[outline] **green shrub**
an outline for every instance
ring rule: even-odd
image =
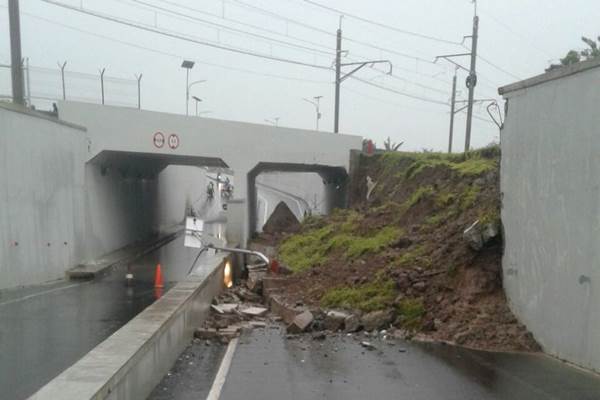
[[[332,289],[325,293],[321,300],[321,306],[328,308],[334,308],[357,309],[365,312],[369,312],[388,308],[393,301],[396,295],[395,283],[391,280],[382,279],[356,287],[339,287]]]

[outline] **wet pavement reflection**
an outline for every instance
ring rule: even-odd
[[[360,340],[371,340],[359,334],[357,338],[343,335],[329,337],[323,341],[314,341],[309,337],[302,340],[287,340],[278,329],[258,330],[243,336],[235,354],[221,397],[228,400],[261,398],[274,399],[374,399],[449,400],[481,399],[524,400],[561,399],[600,400],[600,377],[566,365],[544,355],[524,354],[490,353],[440,345],[427,345],[402,342],[391,343],[374,340],[375,350],[370,351],[360,346]]]
[[[15,400],[26,398],[117,330],[162,295],[178,281],[186,277],[199,249],[186,248],[183,244],[183,235],[161,248],[130,264],[113,270],[91,282],[66,282],[14,291],[0,298],[0,399]],[[157,262],[161,264],[165,285],[163,290],[154,289],[154,275]],[[124,281],[128,271],[134,275],[133,285],[128,287]],[[208,225],[208,229],[222,230],[222,224]]]

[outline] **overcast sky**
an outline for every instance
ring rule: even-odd
[[[67,70],[96,75],[100,68],[106,68],[106,75],[132,81],[107,81],[106,102],[135,105],[137,96],[134,74],[142,73],[142,108],[175,113],[185,113],[185,72],[179,67],[183,58],[196,61],[190,80],[208,80],[193,87],[192,94],[202,99],[200,111],[213,111],[207,117],[260,123],[279,116],[281,126],[314,129],[315,109],[301,98],[323,96],[321,129],[333,130],[334,71],[272,61],[213,48],[122,25],[34,0],[21,0],[23,53],[32,66],[57,69],[56,62],[68,60]],[[449,42],[460,42],[472,29],[473,5],[470,0],[315,0],[315,2],[394,27],[395,31],[346,16],[343,21],[345,63],[368,59],[390,59],[394,67],[393,77],[384,75],[385,66],[358,71],[355,76],[361,80],[349,79],[342,84],[341,131],[371,138],[380,144],[389,135],[393,141],[404,141],[407,150],[430,148],[441,151],[447,148],[449,113],[449,102],[453,68],[441,60],[437,66],[430,63],[436,55],[467,52],[465,48]],[[332,66],[339,14],[299,0],[56,0],[61,2],[115,17],[198,40],[323,67]],[[542,73],[547,66],[573,48],[583,48],[580,36],[599,36],[600,4],[597,0],[479,0],[480,27],[477,98],[498,97],[496,87]],[[87,76],[68,74],[66,95],[100,101],[99,82]],[[52,71],[32,70],[31,85],[33,95],[61,96],[59,75]],[[484,108],[477,107],[472,143],[476,148],[498,140],[498,129],[491,123]],[[1,28],[0,63],[9,63],[10,54],[6,0],[0,0]],[[454,148],[459,151],[464,145],[464,115],[458,115],[456,122]],[[5,68],[0,74],[0,90],[4,95],[10,90],[8,73]],[[459,99],[466,98],[465,73],[459,72]],[[398,30],[414,32],[419,35],[403,34]],[[192,100],[190,114],[196,109]],[[468,66],[468,57],[460,61]]]

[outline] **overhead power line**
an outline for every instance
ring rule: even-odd
[[[336,34],[326,30],[282,15],[251,4],[249,4],[241,0],[224,0],[233,3],[247,9],[253,10],[264,15],[271,17],[317,32],[336,38]],[[401,52],[385,47],[369,43],[346,36],[344,36],[344,40],[358,44],[375,50],[382,51],[402,57],[429,64],[436,65],[433,61],[420,57]],[[368,57],[361,56],[359,57],[367,59]],[[157,0],[160,1],[168,1],[166,0]]]
[[[329,56],[334,56],[333,51],[326,51],[301,45],[254,33],[206,20],[178,12],[174,10],[168,9],[140,0],[127,0],[130,2],[142,5],[152,9],[161,11],[165,15],[164,13],[170,14],[182,18],[190,20],[221,29],[239,34],[256,38],[261,40],[275,43],[289,47],[292,47],[316,53],[325,54]]]
[[[346,17],[350,18],[386,29],[402,34],[420,38],[441,43],[456,45],[461,45],[460,42],[453,41],[429,35],[411,31],[401,29],[379,22],[352,14],[329,6],[324,5],[318,2],[311,0],[301,0],[306,3],[310,4],[319,8],[327,10],[338,15],[343,15]]]
[[[489,65],[499,71],[518,80],[522,80],[522,78],[497,65],[492,62],[479,54],[478,53],[478,58],[485,63]]]
[[[322,80],[313,80],[282,75],[265,73],[257,71],[209,62],[202,60],[196,60],[189,57],[144,46],[134,43],[92,32],[55,21],[33,14],[21,12],[22,15],[64,28],[123,45],[153,53],[173,58],[180,60],[185,59],[190,59],[199,64],[253,75],[285,80],[319,84],[330,84],[333,82]],[[2,6],[0,8],[6,8]]]
[[[166,31],[146,25],[112,16],[87,9],[80,8],[51,0],[40,0],[40,1],[77,12],[131,27],[173,38],[189,42],[230,52],[283,63],[291,64],[323,70],[331,70],[332,67],[295,60],[258,53],[249,50],[225,46],[218,44],[194,38],[178,33]]]
[[[406,97],[434,104],[443,105],[447,106],[448,104],[447,102],[416,95],[378,84],[355,76],[350,76],[350,78],[371,86],[393,93]]]
[[[300,42],[323,48],[335,53],[335,48],[301,38],[291,35],[288,32],[284,33],[271,29],[267,29],[264,27],[248,23],[222,14],[220,15],[196,8],[174,2],[175,1],[163,0],[156,0],[162,3],[177,7],[181,9],[216,18],[226,21],[232,22],[236,24],[263,32],[284,37]]]

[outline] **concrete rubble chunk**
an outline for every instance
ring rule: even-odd
[[[296,334],[308,331],[314,319],[313,314],[308,310],[296,316],[292,322],[287,328],[287,332],[292,334]]]
[[[261,293],[263,288],[263,280],[266,275],[266,269],[262,269],[260,270],[249,270],[248,277],[246,284],[249,290],[255,293]]]
[[[479,225],[479,220],[478,220],[467,228],[463,233],[463,238],[467,243],[473,250],[478,251],[483,248],[483,241]]]
[[[349,314],[344,320],[344,332],[347,333],[352,333],[358,331],[360,328],[360,319],[354,314]]]
[[[295,307],[288,304],[282,299],[278,296],[271,296],[270,299],[270,303],[269,303],[271,311],[281,317],[286,324],[290,324],[298,314],[301,314],[304,310]]]
[[[214,339],[218,337],[218,333],[216,329],[212,328],[200,328],[195,330],[194,335],[195,338],[203,340],[209,340]]]
[[[224,303],[226,304],[212,305],[211,304],[211,308],[215,311],[220,314],[226,314],[231,313],[238,308],[238,304],[232,303]]]
[[[262,321],[250,321],[249,324],[252,328],[266,328],[267,325],[266,322]]]
[[[349,314],[345,312],[335,310],[331,310],[325,313],[324,325],[325,329],[335,332],[343,328],[345,320],[349,317]]]
[[[378,330],[389,326],[393,319],[393,310],[378,310],[366,314],[361,317],[361,323],[363,327],[366,331]]]
[[[479,252],[485,245],[500,235],[500,226],[498,222],[490,222],[483,224],[478,220],[464,231],[463,238],[472,249]]]
[[[259,295],[243,287],[238,287],[237,292],[238,296],[242,298],[244,301],[252,303],[261,303],[263,298]]]
[[[267,314],[268,310],[267,308],[261,307],[251,307],[241,310],[242,313],[249,316],[254,317],[261,317]]]

